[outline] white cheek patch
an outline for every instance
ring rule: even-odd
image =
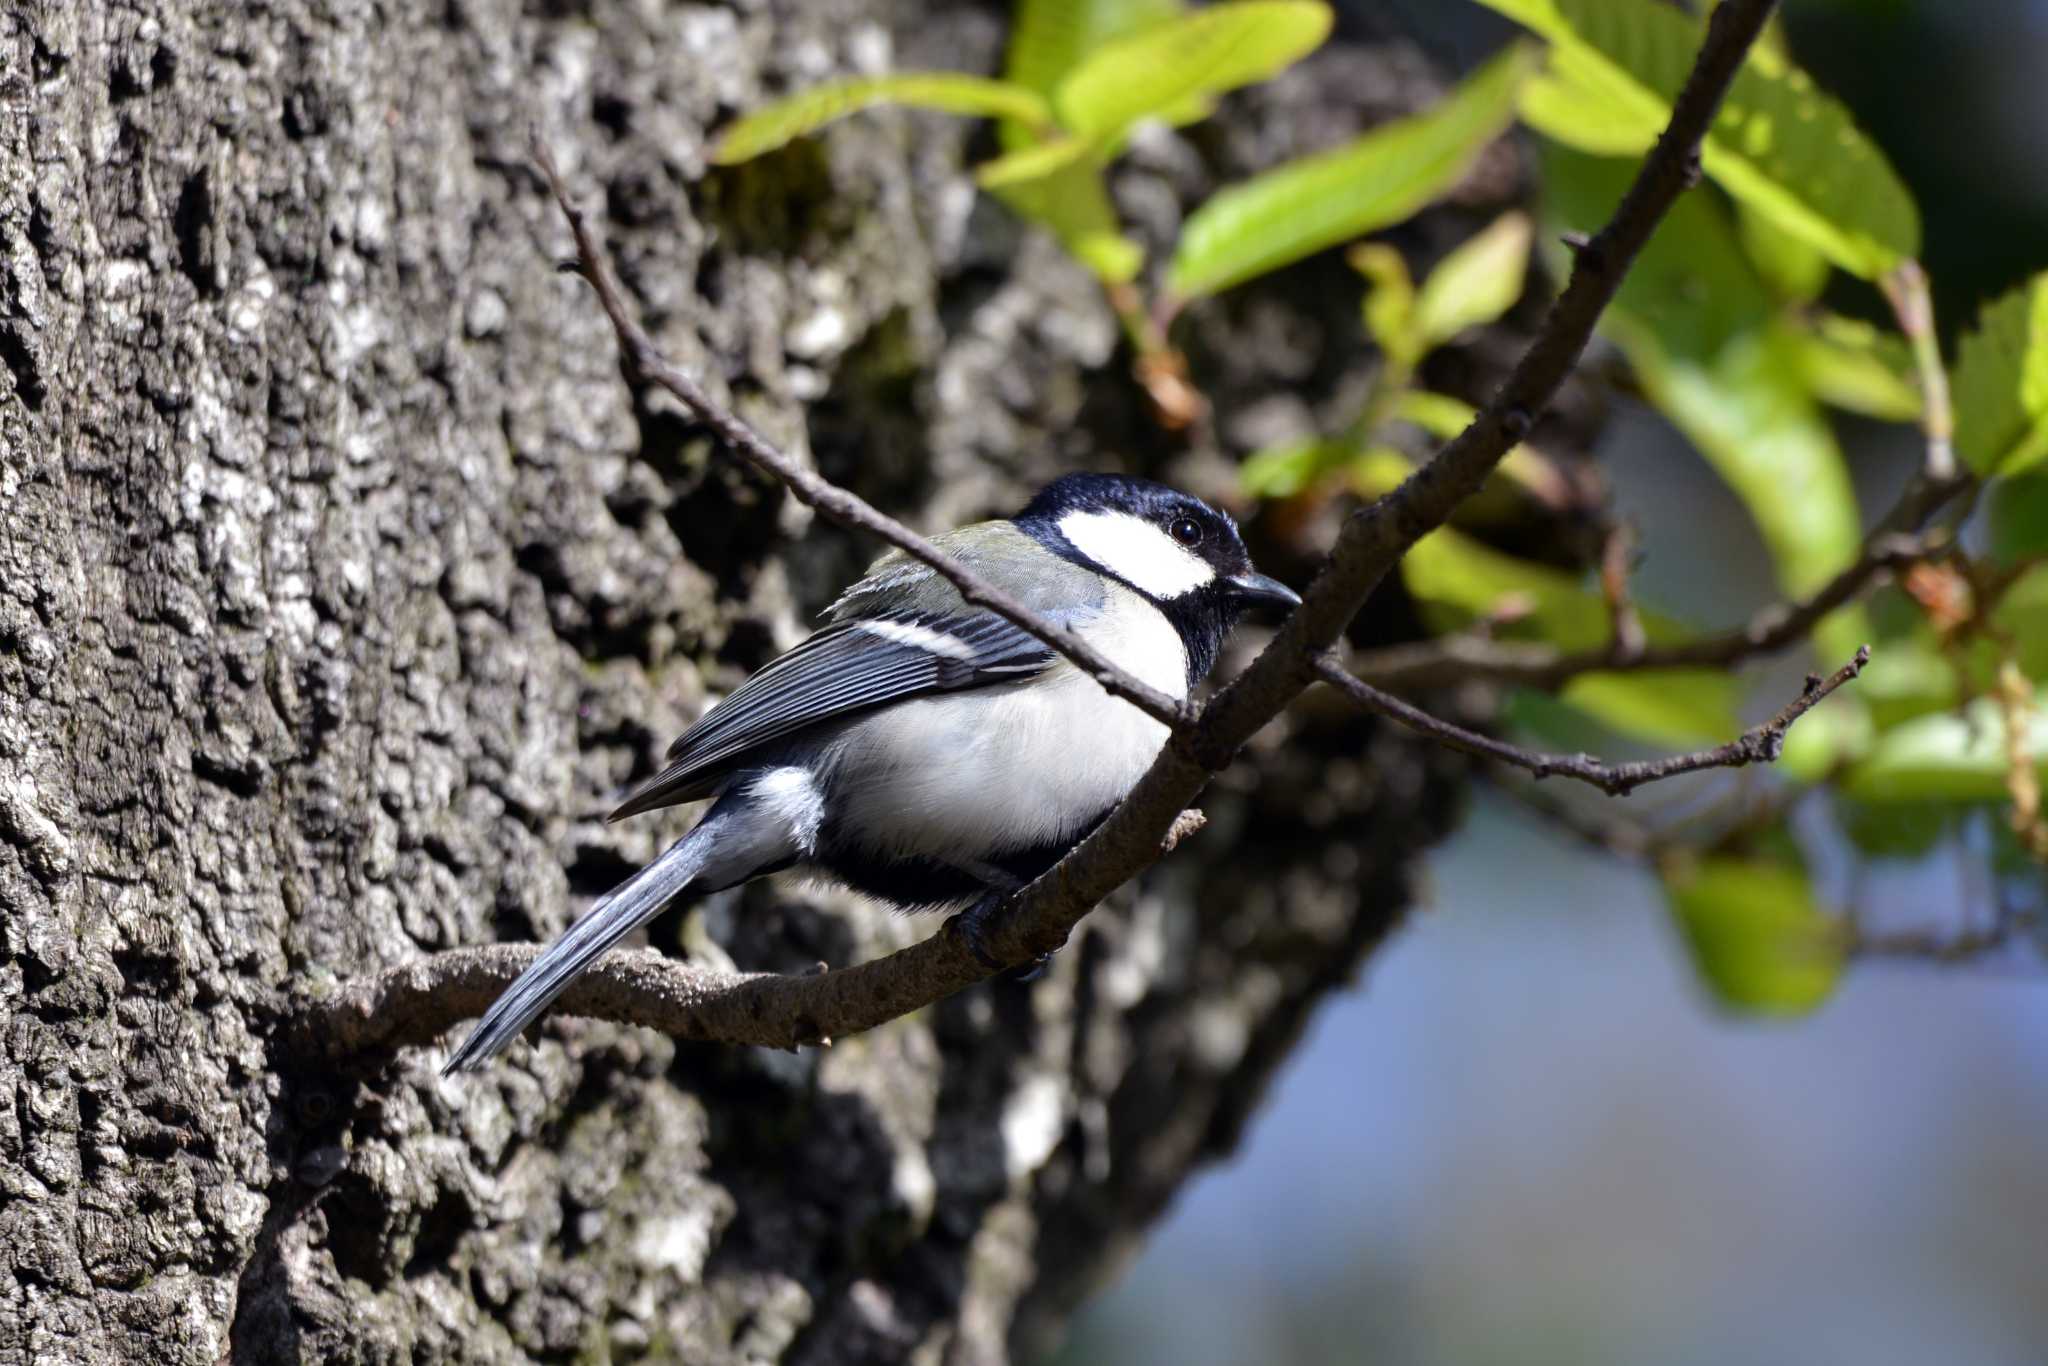
[[[976,657],[973,648],[956,638],[939,631],[911,623],[875,620],[859,622],[859,629],[875,636],[933,654],[964,661],[971,661]]]
[[[1212,583],[1215,577],[1212,566],[1172,539],[1164,530],[1144,520],[1119,512],[1088,511],[1067,513],[1058,523],[1061,533],[1084,555],[1154,599],[1173,599]]]

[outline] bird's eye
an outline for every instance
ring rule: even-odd
[[[1169,532],[1174,539],[1184,546],[1192,547],[1198,545],[1203,538],[1203,532],[1199,523],[1190,517],[1177,517],[1170,523]]]

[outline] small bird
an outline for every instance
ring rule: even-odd
[[[610,814],[613,821],[664,806],[716,799],[693,830],[597,903],[507,989],[449,1059],[443,1074],[475,1067],[497,1054],[607,949],[688,892],[701,895],[800,866],[907,910],[967,906],[957,928],[979,957],[985,917],[1070,850],[1112,811],[1158,755],[1169,730],[1002,616],[973,606],[932,568],[898,551],[883,556],[826,611],[824,627],[762,668],[673,742],[664,768]],[[1254,570],[1233,519],[1203,502],[1155,482],[1112,475],[1074,474],[1048,485],[1015,517],[968,526],[934,539],[948,555],[1090,643],[1121,668],[1166,695],[1184,700],[1214,664],[1224,637],[1245,609],[1299,605],[1293,590]]]

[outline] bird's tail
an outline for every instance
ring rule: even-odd
[[[719,822],[709,818],[593,906],[500,996],[443,1066],[442,1075],[478,1068],[506,1047],[529,1024],[543,1013],[571,982],[628,933],[654,917],[696,881],[716,847]]]

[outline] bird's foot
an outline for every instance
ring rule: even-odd
[[[1002,980],[1020,982],[1032,981],[1043,975],[1054,954],[1050,952],[1040,955],[1030,963],[1010,967],[988,950],[987,939],[999,914],[1010,898],[1010,892],[991,890],[958,914],[948,923],[973,957]]]

